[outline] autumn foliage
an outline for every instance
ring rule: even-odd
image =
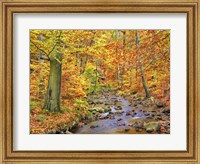
[[[88,111],[89,104],[87,102],[88,95],[112,91],[116,91],[116,95],[140,97],[144,100],[149,98],[155,102],[163,102],[169,109],[170,101],[170,30],[31,30],[30,34],[30,107],[31,117],[30,121],[31,125],[30,133],[50,133],[59,128],[67,130],[75,125],[80,123],[82,119],[91,117]],[[44,108],[45,99],[47,94],[50,70],[50,59],[51,57],[61,65],[61,81],[60,100],[61,112],[51,112]],[[52,53],[60,53],[62,58],[59,58]]]

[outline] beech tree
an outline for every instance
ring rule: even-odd
[[[169,66],[170,62],[169,53],[170,30],[32,30],[30,31],[31,75],[31,99],[43,99],[44,108],[51,112],[57,112],[61,111],[61,106],[66,104],[71,105],[76,99],[85,97],[89,94],[100,91],[103,87],[110,87],[122,92],[136,92],[144,94],[147,99],[151,96],[158,97],[164,94],[169,87],[169,77],[170,73]]]

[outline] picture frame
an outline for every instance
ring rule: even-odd
[[[0,141],[1,152],[0,161],[3,163],[54,163],[96,163],[100,162],[121,163],[160,163],[164,162],[173,163],[200,163],[199,151],[200,143],[199,120],[200,116],[199,105],[199,96],[200,88],[199,75],[200,53],[199,46],[200,33],[198,30],[200,27],[199,23],[200,19],[200,1],[198,0],[183,1],[179,0],[174,1],[168,0],[143,0],[141,1],[125,0],[126,1],[118,0],[103,1],[99,0],[94,1],[90,0],[78,0],[74,1],[68,0],[63,1],[61,0],[32,0],[28,1],[20,0],[3,0],[0,2],[1,8],[1,19],[0,31],[1,42],[0,46],[1,52],[0,61],[1,65],[0,70],[1,83],[0,81],[1,91],[0,109],[1,114],[0,116],[1,124]],[[187,151],[123,151],[119,150],[113,151],[55,151],[51,150],[47,151],[14,151],[13,148],[13,91],[13,34],[13,15],[16,13],[186,13],[187,15]]]

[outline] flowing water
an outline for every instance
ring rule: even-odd
[[[116,134],[125,133],[129,134],[138,133],[144,133],[144,131],[143,130],[138,132],[138,130],[136,133],[136,129],[131,126],[137,121],[143,120],[147,118],[146,117],[142,111],[144,108],[142,105],[138,104],[137,107],[133,107],[129,102],[129,101],[124,99],[123,97],[117,96],[112,96],[104,97],[104,96],[100,98],[104,102],[103,106],[106,102],[115,104],[109,106],[111,110],[110,112],[103,113],[102,112],[101,117],[106,117],[103,119],[98,118],[97,120],[90,122],[88,124],[78,128],[75,132],[77,134]],[[122,110],[116,110],[120,105],[121,109]],[[105,118],[107,117],[105,116],[113,116],[111,117]]]

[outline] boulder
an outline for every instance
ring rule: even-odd
[[[66,132],[65,130],[65,134],[73,134],[67,130]]]
[[[111,110],[111,108],[109,106],[108,108],[104,108],[104,112],[110,112]]]
[[[95,107],[97,108],[89,108],[88,111],[94,114],[98,113],[97,112],[101,113],[105,112],[103,108],[99,107]]]
[[[97,111],[97,109],[95,108],[89,108],[88,111],[93,112],[93,111]]]
[[[109,113],[104,113],[100,115],[99,118],[100,119],[104,119],[108,118]]]
[[[98,127],[98,125],[91,125],[90,128],[94,128]]]
[[[131,129],[128,128],[125,128],[124,131],[127,132]]]
[[[144,126],[147,133],[148,132],[154,132],[152,131],[159,132],[160,130],[160,126],[161,126],[159,122],[150,122],[148,123]]]
[[[146,130],[145,128],[146,132],[150,133],[154,131],[154,129],[152,128],[146,128]]]
[[[116,108],[115,106],[115,110],[122,110],[122,107],[121,106],[117,106]]]
[[[137,129],[142,129],[143,127],[143,122],[141,121],[136,122],[134,123],[134,127]]]
[[[159,102],[155,105],[159,108],[165,107],[165,104],[160,102]]]

